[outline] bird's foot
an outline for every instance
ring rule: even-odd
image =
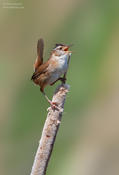
[[[53,110],[59,110],[58,105],[56,102],[53,102],[49,100],[48,101],[50,105]]]
[[[64,77],[60,77],[61,82],[62,82],[64,85],[67,79]]]

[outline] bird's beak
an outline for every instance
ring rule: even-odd
[[[64,47],[64,51],[69,52],[67,53],[71,53],[73,52],[68,50],[70,47],[70,45]]]
[[[65,46],[64,49],[64,51],[68,51],[69,47],[70,46]]]

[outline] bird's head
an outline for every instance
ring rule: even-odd
[[[62,56],[70,53],[72,52],[68,50],[70,47],[70,45],[58,44],[57,43],[54,49],[53,48],[53,53],[58,56]]]

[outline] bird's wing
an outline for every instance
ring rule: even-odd
[[[42,74],[46,72],[47,70],[47,68],[49,65],[48,61],[38,67],[37,69],[33,74],[31,78],[31,80],[33,80],[40,76]]]
[[[37,43],[37,56],[36,60],[34,64],[34,70],[36,71],[39,67],[39,66],[43,64],[43,56],[44,46],[44,42],[42,38],[40,38]]]

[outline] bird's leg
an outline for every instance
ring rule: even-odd
[[[65,84],[67,79],[66,78],[66,71],[64,74],[62,83]]]
[[[44,91],[41,91],[42,93],[45,97],[48,102],[51,106],[52,109],[58,109],[57,104],[56,102],[52,102],[45,93]]]
[[[57,79],[57,80],[50,84],[52,86],[53,85],[59,80],[64,84],[65,84],[66,78],[65,77],[61,77]]]
[[[65,76],[65,75],[59,79],[61,80],[64,85],[66,81],[67,80]]]

